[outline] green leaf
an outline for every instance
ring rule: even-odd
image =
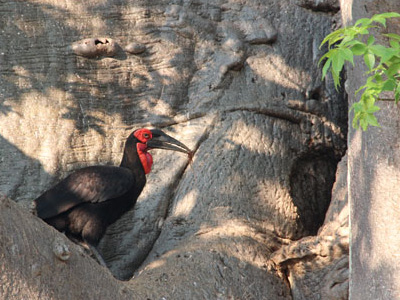
[[[385,27],[386,27],[386,19],[382,17],[378,16],[377,16],[374,18],[375,17],[371,18],[371,21],[377,22],[381,24]]]
[[[364,35],[369,34],[369,32],[367,28],[361,28],[359,32],[359,34]],[[377,26],[368,26],[368,28],[372,28]]]
[[[377,17],[380,18],[387,18],[400,17],[400,14],[396,12],[387,12],[385,13],[377,14],[372,17],[371,20],[375,20],[373,19]]]
[[[344,64],[344,60],[340,53],[341,52],[336,52],[331,56],[332,60],[331,69],[332,76],[334,80],[334,84],[337,89],[339,85],[340,87],[340,73],[342,69]]]
[[[399,55],[400,53],[399,49],[390,48],[386,48],[381,57],[381,63],[385,63],[397,55]]]
[[[373,97],[367,96],[363,97],[363,96],[367,94],[363,94],[362,99],[362,103],[364,104],[365,111],[366,110],[369,108],[373,107],[375,103],[375,98]]]
[[[351,49],[350,48],[353,46],[357,44],[363,44],[363,43],[353,38],[347,42],[345,43],[347,44],[343,45],[341,46],[344,47]]]
[[[394,40],[390,40],[389,43],[392,48],[398,50],[400,49],[400,45],[398,41]]]
[[[367,87],[367,85],[364,85],[360,87],[355,91],[355,95],[357,95],[359,92]]]
[[[365,109],[363,109],[363,105],[360,101],[358,102],[357,102],[352,105],[350,110],[354,110],[355,115],[356,114],[361,112]]]
[[[364,55],[364,60],[367,66],[370,71],[372,70],[375,64],[375,55],[373,54],[369,51],[365,54]]]
[[[399,102],[400,98],[400,83],[399,81],[396,89],[395,92],[395,103],[397,104]]]
[[[346,27],[344,33],[343,31],[343,36],[348,37],[352,40],[356,39],[360,33],[360,31],[365,29],[368,27],[364,27],[350,26],[351,27]]]
[[[339,42],[340,41],[342,42],[346,37],[342,35],[340,35],[336,37],[329,40],[328,46],[331,47],[333,47],[331,46]]]
[[[373,53],[378,56],[382,56],[380,55],[385,52],[387,48],[385,46],[377,44],[378,45],[371,45],[369,48],[369,50]]]
[[[369,48],[372,53],[381,58],[381,63],[384,63],[391,59],[391,58],[397,54],[399,54],[399,51],[395,49],[391,48],[387,48],[381,45],[373,45],[369,47]]]
[[[392,57],[387,63],[387,64],[392,65],[392,64],[396,64],[400,63],[400,56],[398,55],[396,55]]]
[[[380,110],[381,109],[377,106],[373,106],[373,107],[367,109],[366,112],[369,113],[373,113]]]
[[[398,41],[389,40],[391,41],[389,41],[390,47],[393,47],[391,48],[395,49],[400,52],[400,45]]]
[[[373,126],[380,127],[380,125],[377,120],[377,119],[373,114],[369,113],[367,113],[365,119],[367,123],[367,127],[369,125]]]
[[[353,66],[354,64],[353,57],[353,53],[350,49],[346,48],[344,48],[343,50],[342,48],[341,54],[344,60],[346,60],[352,63]]]
[[[326,42],[329,42],[329,46],[333,44],[334,42],[332,41],[338,41],[344,37],[343,34],[345,32],[346,28],[341,28],[327,35],[321,43],[320,45],[320,49]]]
[[[400,40],[400,35],[392,33],[387,33],[389,34],[383,34],[383,36],[385,36],[395,40]]]
[[[368,123],[366,119],[364,118],[360,118],[359,123],[362,128],[363,131],[366,131],[368,127]]]
[[[328,58],[333,54],[331,53],[335,50],[331,50],[329,51],[322,56],[319,60],[318,65],[326,58]]]
[[[393,91],[396,87],[396,81],[392,79],[387,79],[389,80],[386,80],[382,86],[382,91]]]
[[[376,73],[373,77],[377,83],[383,82],[382,81],[382,76],[378,73]]]
[[[332,71],[332,76],[334,81],[334,85],[336,89],[340,86],[340,78],[339,74],[336,73]]]
[[[386,20],[387,18],[398,17],[400,16],[400,14],[392,12],[388,12],[390,13],[386,13],[378,14],[374,15],[370,20],[372,21],[370,22],[377,22],[381,24],[385,27],[386,27]]]
[[[368,46],[372,45],[375,41],[375,39],[373,35],[372,35],[368,37],[367,44]]]
[[[354,55],[363,55],[366,51],[367,50],[367,46],[365,44],[361,43],[355,45],[350,49]]]
[[[357,20],[354,25],[354,26],[363,25],[361,26],[366,26],[372,23],[371,19],[367,18],[362,18],[358,20]]]
[[[343,57],[341,52],[338,52],[334,54],[336,55],[332,55],[332,67],[333,71],[337,73],[338,74],[340,73],[344,65],[344,57]]]
[[[352,123],[353,128],[358,129],[359,127],[359,122],[361,113],[356,113],[353,118]]]
[[[322,70],[322,79],[324,79],[328,70],[329,70],[330,65],[331,67],[331,61],[332,61],[329,57],[325,63]]]
[[[399,73],[400,69],[400,62],[398,63],[392,64],[387,68],[386,72],[385,72],[387,76],[392,77],[397,74]]]
[[[379,97],[381,91],[395,91],[395,96],[396,104],[400,99],[400,35],[392,33],[384,34],[389,40],[390,48],[376,43],[375,36],[370,34],[370,28],[380,28],[385,27],[388,18],[396,17],[400,17],[400,13],[388,12],[389,13],[378,14],[369,19],[365,18],[356,21],[355,25],[337,30],[325,37],[321,44],[320,48],[327,42],[330,50],[321,57],[319,63],[325,60],[322,70],[322,77],[325,78],[329,70],[332,74],[336,89],[340,83],[340,74],[346,61],[351,62],[354,66],[354,55],[362,56],[367,67],[369,76],[363,86],[359,87],[356,94],[363,90],[360,101],[352,105],[350,110],[354,110],[354,115],[352,123],[355,128],[361,127],[363,130],[367,130],[369,126],[380,126],[375,114],[380,109],[375,104]],[[366,44],[360,41],[362,35],[368,35]]]

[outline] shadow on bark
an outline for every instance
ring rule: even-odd
[[[103,247],[123,263],[114,268],[125,279],[129,278],[150,252],[146,265],[159,261],[185,238],[202,232],[209,229],[217,235],[221,219],[234,220],[249,227],[243,234],[251,234],[251,238],[229,236],[232,240],[211,236],[210,245],[227,243],[223,260],[229,260],[214,271],[226,280],[240,280],[246,273],[230,275],[225,274],[231,264],[238,266],[242,257],[249,258],[243,268],[253,274],[263,273],[263,262],[287,238],[297,239],[316,232],[321,224],[330,200],[329,192],[331,188],[338,158],[345,152],[347,101],[340,95],[336,95],[332,84],[320,82],[320,71],[316,64],[321,53],[315,45],[330,29],[330,22],[319,14],[309,13],[303,17],[299,8],[287,7],[287,2],[271,1],[270,9],[259,7],[256,1],[251,1],[240,10],[225,8],[224,12],[210,4],[161,5],[154,3],[132,5],[130,1],[107,1],[102,4],[85,6],[81,16],[103,21],[105,27],[121,45],[136,37],[146,44],[146,52],[137,56],[90,59],[75,56],[69,48],[73,42],[94,35],[94,29],[71,27],[66,20],[77,22],[77,17],[61,6],[40,4],[23,1],[11,2],[1,6],[21,13],[15,22],[27,27],[13,25],[14,18],[0,18],[0,23],[5,30],[0,36],[4,41],[15,35],[9,44],[1,44],[0,49],[4,54],[0,58],[5,62],[0,79],[5,88],[2,92],[5,100],[0,106],[1,113],[6,116],[15,113],[14,108],[26,101],[35,104],[36,98],[44,97],[46,104],[58,108],[61,120],[72,121],[76,134],[84,135],[93,130],[104,137],[114,124],[110,119],[119,119],[122,130],[149,123],[163,127],[184,123],[212,115],[220,121],[207,124],[208,136],[202,140],[196,160],[183,176],[167,184],[167,205],[160,205],[159,217],[167,222],[161,227],[150,217],[153,227],[144,228],[134,240],[139,243],[151,231],[153,238],[136,257],[118,256],[119,252],[127,252],[137,244],[131,243],[120,250],[124,236],[132,236],[132,223],[128,224],[126,233],[117,223]],[[240,28],[252,25],[253,20],[275,20],[277,37],[261,44],[258,30],[244,34]],[[48,32],[26,26],[27,22],[38,19],[46,20],[45,28],[53,28]],[[129,34],[132,24],[125,18],[128,12],[137,15],[136,34]],[[39,186],[48,186],[50,181],[42,166],[37,166],[45,178]],[[204,248],[195,262],[206,261],[200,257],[212,255]],[[301,29],[308,33],[300,42],[296,33]],[[129,212],[125,219],[146,217]],[[241,25],[235,20],[238,16],[247,17]],[[265,253],[254,263],[250,257]],[[39,195],[27,190],[26,198]],[[242,239],[246,240],[244,249],[238,249]],[[287,289],[283,288],[282,297],[288,297]],[[30,161],[29,157],[20,156],[21,161]],[[265,58],[264,64],[259,64],[259,56]],[[262,18],[257,18],[258,10],[262,10]],[[264,146],[258,149],[256,139]],[[296,217],[292,204],[298,208]],[[282,238],[275,242],[274,234]],[[12,188],[21,189],[17,182]],[[231,253],[238,250],[239,258]],[[238,130],[241,126],[252,130]],[[264,274],[268,282],[270,275]],[[225,139],[226,132],[232,133]],[[35,56],[27,55],[28,50]],[[145,200],[153,200],[150,195]]]

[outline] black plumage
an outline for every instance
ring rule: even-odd
[[[147,151],[155,148],[166,149],[183,152],[191,156],[191,151],[183,144],[157,129],[150,130],[142,128],[133,132],[126,141],[122,160],[120,166],[93,166],[80,169],[74,172],[37,198],[35,202],[37,215],[50,225],[63,232],[72,239],[83,242],[89,246],[101,264],[106,265],[95,248],[104,234],[108,226],[113,223],[134,206],[146,183],[146,174],[151,171],[152,157]]]

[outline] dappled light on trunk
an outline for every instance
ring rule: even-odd
[[[175,2],[91,1],[87,3],[45,0],[41,1],[3,1],[0,5],[1,38],[10,42],[0,45],[0,152],[1,156],[0,191],[19,204],[12,209],[10,218],[20,215],[19,206],[30,209],[31,201],[77,169],[97,165],[119,165],[127,136],[136,128],[158,128],[186,145],[193,152],[174,155],[161,149],[152,151],[152,166],[146,177],[147,183],[135,206],[109,227],[97,247],[109,270],[103,268],[63,236],[27,212],[24,216],[28,223],[3,228],[2,237],[20,237],[11,243],[23,246],[26,264],[16,262],[8,252],[0,264],[7,265],[7,285],[4,289],[7,296],[24,286],[30,299],[74,297],[81,291],[87,299],[115,299],[126,299],[316,299],[331,292],[329,273],[346,268],[347,251],[342,232],[336,235],[335,230],[345,225],[333,222],[324,232],[328,215],[339,217],[338,207],[331,208],[332,191],[338,163],[346,152],[347,124],[347,100],[342,91],[336,91],[331,78],[322,81],[318,61],[324,52],[317,47],[335,24],[331,13],[338,9],[328,1],[322,7],[306,1],[277,0],[216,3],[205,0]],[[58,235],[63,242],[57,255],[67,260],[54,259],[51,240]],[[328,253],[329,259],[310,245],[319,241],[324,249],[337,249]],[[313,277],[312,295],[307,294],[305,279]],[[303,256],[294,251],[303,247],[312,249]],[[29,265],[35,265],[35,278],[29,278]],[[0,253],[9,247],[0,236]],[[21,276],[14,274],[21,268]]]

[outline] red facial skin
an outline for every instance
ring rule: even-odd
[[[141,143],[137,143],[137,151],[140,160],[144,169],[145,173],[146,174],[150,173],[153,162],[153,159],[150,153],[147,152],[148,148],[147,145],[147,141],[151,140],[152,138],[152,134],[150,130],[144,128],[136,131],[135,131],[134,135],[140,142]]]

